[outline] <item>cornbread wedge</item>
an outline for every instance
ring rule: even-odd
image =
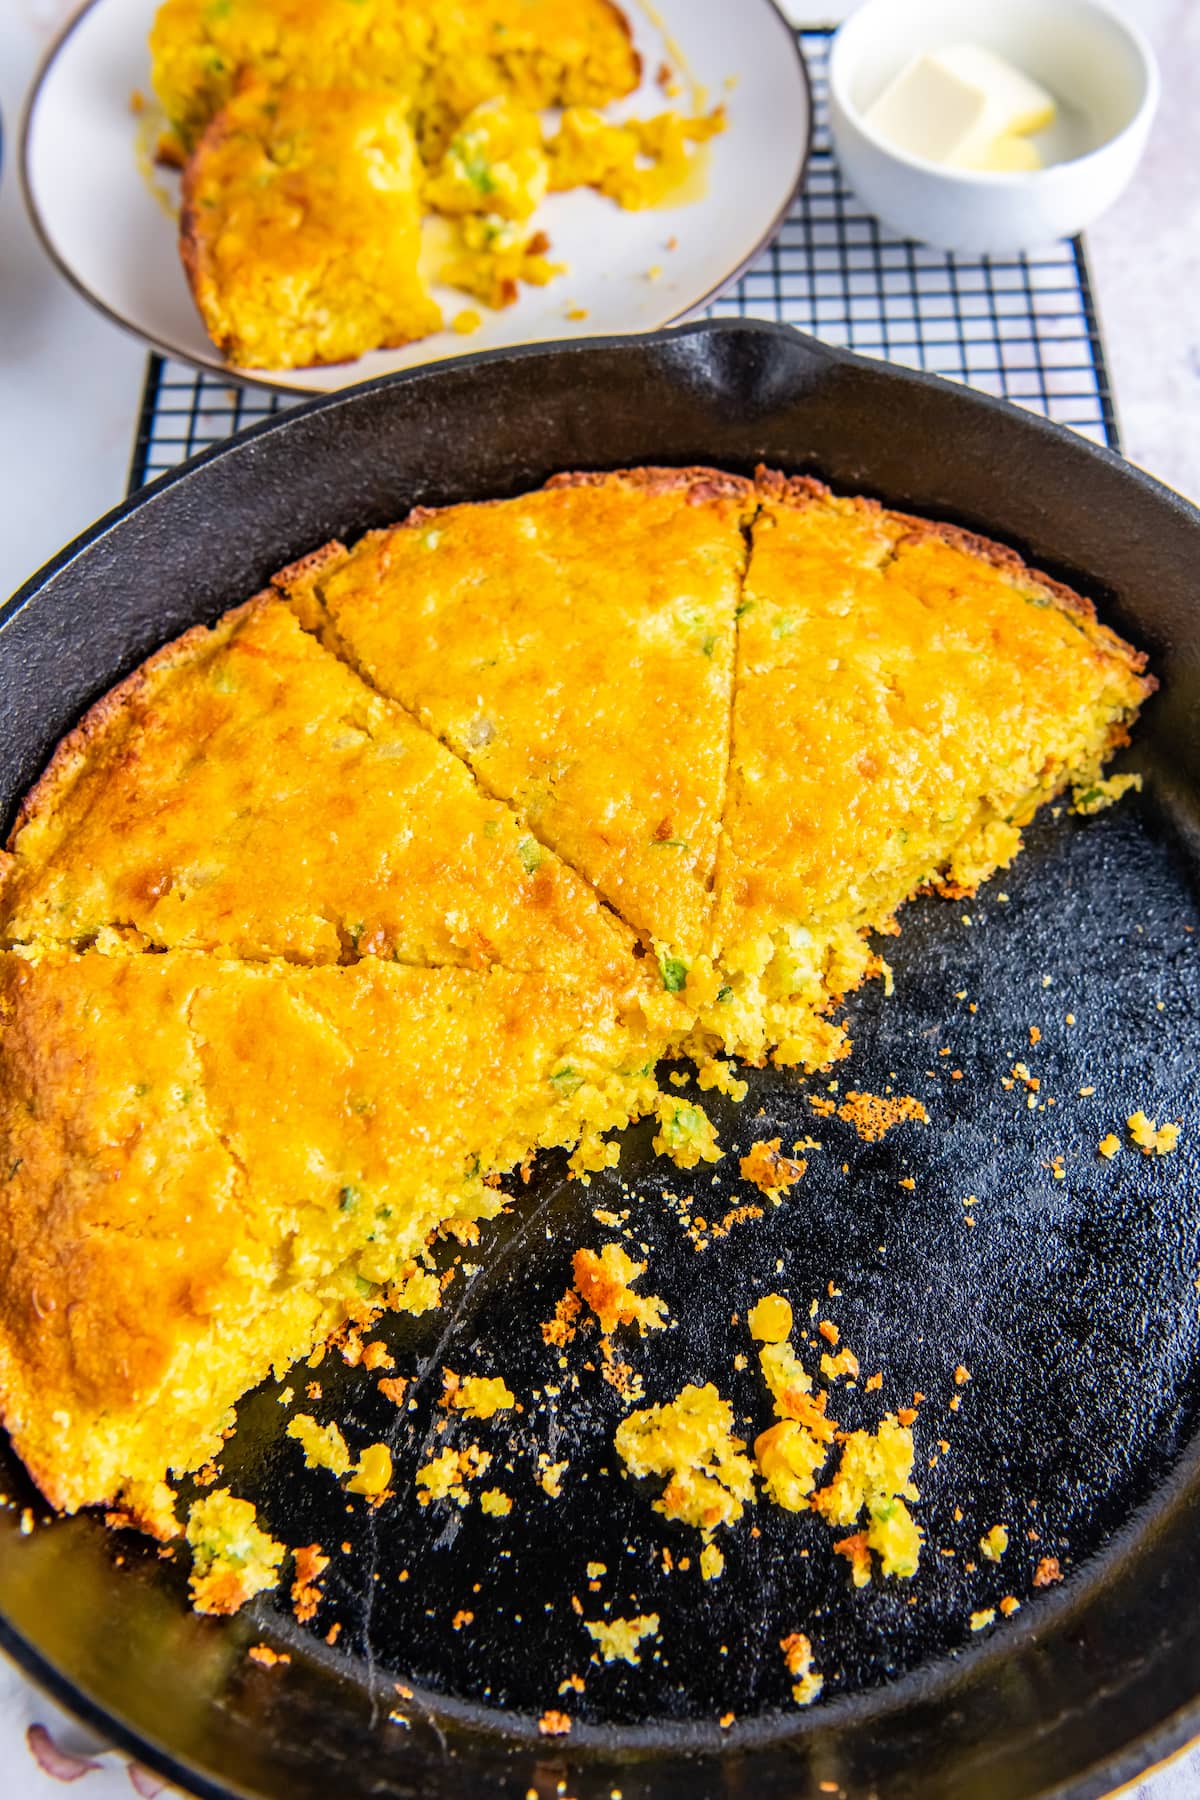
[[[407,963],[537,971],[615,992],[635,985],[634,939],[575,874],[524,830],[509,808],[484,795],[461,762],[306,633],[287,606],[267,595],[225,616],[213,630],[199,626],[160,652],[103,700],[66,740],[21,810],[7,857],[0,854],[0,943],[84,943],[119,932],[129,947],[202,949],[229,956],[329,963],[368,955]]]
[[[165,1472],[191,1470],[217,1451],[236,1399],[274,1367],[281,1370],[348,1318],[383,1302],[404,1305],[427,1234],[447,1217],[487,1218],[502,1204],[488,1177],[521,1162],[539,1146],[590,1141],[652,1104],[654,1049],[603,994],[504,971],[418,970],[366,960],[349,968],[235,964],[189,953],[114,957],[54,952],[0,957],[0,1406],[16,1447],[52,1504],[65,1510],[107,1501],[143,1517]],[[419,1310],[436,1298],[437,1282],[420,1275],[406,1299]]]
[[[247,368],[297,367],[342,362],[373,348],[401,345],[440,328],[441,315],[417,271],[421,244],[420,165],[403,100],[391,93],[356,87],[274,92],[260,85],[236,93],[208,124],[184,170],[179,248],[196,303],[212,340],[233,363]]]
[[[557,477],[544,490],[509,501],[416,512],[398,528],[369,534],[351,551],[334,544],[297,579],[280,582],[308,624],[331,632],[371,683],[402,702],[472,766],[486,788],[514,804],[534,834],[582,873],[659,952],[665,987],[681,987],[688,961],[705,947],[725,789],[736,612],[745,560],[744,528],[755,508],[751,484],[710,470],[649,471]]]
[[[1089,603],[1022,564],[1013,552],[952,528],[885,511],[868,500],[835,497],[817,483],[759,473],[761,497],[740,619],[730,790],[718,877],[712,998],[703,1022],[729,1050],[815,1066],[844,1050],[844,1037],[822,1013],[876,966],[864,933],[889,930],[898,905],[923,887],[962,897],[1017,855],[1024,827],[1040,806],[1071,785],[1088,786],[1109,754],[1127,740],[1129,722],[1155,684],[1144,676],[1145,659],[1098,622]]]
[[[454,124],[480,102],[502,93],[536,108],[565,104],[601,105],[633,90],[641,73],[625,16],[610,0],[400,0],[190,0],[164,0],[151,31],[153,86],[184,147],[191,147],[246,73],[271,88],[375,87],[392,90],[412,107],[425,154],[440,154]]]

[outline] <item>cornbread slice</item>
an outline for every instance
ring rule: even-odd
[[[508,807],[483,794],[465,767],[397,706],[376,694],[300,626],[288,606],[268,595],[229,613],[212,629],[199,626],[162,650],[105,698],[67,739],[20,811],[7,858],[0,854],[0,942],[80,944],[117,929],[133,947],[205,949],[230,956],[330,963],[369,955],[414,964],[504,965],[621,991],[638,980],[633,939],[571,870],[529,835]]]
[[[707,944],[713,877],[725,792],[736,610],[745,560],[743,529],[754,509],[750,484],[709,470],[649,470],[557,477],[543,490],[513,500],[414,512],[402,526],[368,535],[351,552],[335,545],[284,586],[308,624],[332,631],[373,685],[400,700],[471,765],[488,790],[514,803],[534,834],[583,874],[660,955],[665,987],[682,987],[687,961]]]
[[[403,1299],[428,1234],[445,1219],[490,1217],[503,1201],[487,1178],[522,1162],[537,1146],[586,1144],[651,1105],[653,1047],[601,991],[505,971],[419,970],[367,959],[349,968],[235,964],[189,952],[134,956],[53,952],[0,958],[0,1412],[17,1449],[52,1504],[64,1510],[120,1499],[136,1517],[166,1471],[192,1470],[217,1451],[235,1401],[273,1367],[280,1370],[356,1312]]]
[[[151,31],[153,86],[184,146],[190,147],[247,72],[271,88],[375,87],[392,90],[411,104],[426,155],[440,154],[456,122],[481,102],[503,93],[536,108],[562,104],[599,105],[632,91],[641,73],[625,16],[610,0],[352,0],[164,0]]]
[[[1056,793],[1092,781],[1155,683],[1144,676],[1145,659],[1096,621],[1090,603],[1023,565],[1014,553],[953,528],[886,511],[866,499],[836,498],[817,483],[763,474],[739,630],[730,791],[722,843],[714,933],[718,986],[704,1023],[731,1051],[814,1065],[839,1052],[838,1030],[818,1014],[873,967],[864,932],[888,930],[899,904],[923,886],[963,897],[1019,852],[1022,826]]]
[[[206,127],[184,171],[179,245],[192,293],[211,338],[232,363],[245,367],[286,368],[341,362],[374,348],[398,346],[439,329],[442,317],[417,271],[421,244],[420,165],[403,101],[392,93],[357,87],[272,91],[259,85],[236,93]]]

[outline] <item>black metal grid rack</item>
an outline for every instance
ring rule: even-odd
[[[1000,259],[949,255],[897,238],[866,212],[845,182],[831,150],[827,124],[827,69],[831,31],[826,27],[798,33],[812,79],[816,113],[813,153],[804,185],[777,239],[735,285],[707,310],[710,317],[749,316],[793,324],[833,344],[956,379],[1030,408],[1118,449],[1118,429],[1084,249],[1080,240],[1059,242],[1034,256]],[[131,490],[228,435],[291,404],[289,399],[235,384],[156,355],[150,358],[130,475]]]

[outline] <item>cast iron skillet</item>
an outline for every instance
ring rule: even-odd
[[[1196,1061],[1200,1038],[1196,873],[1200,834],[1200,631],[1193,608],[1200,516],[1177,496],[1076,436],[962,389],[834,352],[782,327],[740,322],[471,359],[326,398],[252,431],[148,488],[67,549],[0,613],[0,811],[8,812],[82,708],[163,639],[241,599],[306,549],[399,518],[411,505],[512,494],[563,468],[706,462],[748,472],[759,459],[994,534],[1096,598],[1104,616],[1149,650],[1162,683],[1131,753],[1146,794],[1094,819],[1048,818],[1031,831],[1025,856],[970,904],[917,901],[890,951],[898,993],[860,995],[842,1085],[919,1094],[933,1119],[870,1146],[808,1105],[827,1083],[763,1071],[740,1113],[706,1095],[729,1153],[713,1179],[666,1171],[632,1132],[619,1171],[583,1190],[548,1160],[431,1319],[384,1324],[401,1372],[415,1376],[415,1410],[400,1413],[365,1374],[326,1359],[320,1416],[341,1416],[352,1444],[388,1435],[400,1470],[397,1498],[376,1515],[300,1464],[271,1384],[246,1400],[225,1476],[292,1545],[318,1541],[335,1554],[314,1629],[297,1628],[284,1600],[259,1602],[228,1624],[195,1618],[181,1603],[185,1569],[83,1517],[20,1535],[16,1509],[0,1513],[0,1641],[34,1677],[143,1760],[206,1796],[623,1796],[628,1800],[841,1793],[927,1800],[1090,1799],[1200,1730],[1200,1424]],[[834,1319],[883,1392],[841,1397],[834,1410],[850,1425],[925,1393],[916,1435],[927,1549],[916,1581],[855,1592],[823,1526],[764,1504],[727,1546],[722,1580],[662,1566],[698,1548],[619,1473],[610,1440],[622,1403],[594,1371],[596,1340],[581,1335],[562,1367],[537,1330],[567,1283],[572,1249],[613,1238],[592,1211],[626,1209],[678,1328],[628,1351],[654,1400],[711,1377],[756,1432],[770,1420],[735,1312],[774,1287]],[[409,1473],[429,1435],[443,1367],[503,1372],[527,1404],[511,1446],[479,1425],[516,1506],[508,1521],[415,1504]],[[714,1219],[748,1195],[735,1164],[754,1136],[819,1137],[804,1184],[781,1209],[695,1252],[663,1189]],[[659,1612],[661,1634],[638,1668],[593,1666],[583,1618]],[[1185,1127],[1173,1158],[1096,1157],[1096,1141],[1136,1107]],[[794,1708],[777,1640],[795,1628],[811,1635],[827,1695],[808,1713]],[[571,1464],[556,1502],[533,1479],[538,1450]],[[1010,1593],[1023,1610],[977,1636],[966,1621]],[[979,1535],[1002,1520],[1012,1545],[998,1566],[978,1555]],[[0,1475],[17,1508],[36,1498],[6,1449]],[[569,1739],[539,1736],[535,1721],[550,1706],[574,1717]],[[1035,1111],[1008,1072],[1023,1057],[1042,1080]],[[1042,1555],[1058,1556],[1065,1581],[1037,1590],[1032,1576]],[[245,1657],[262,1638],[292,1655],[270,1670]],[[606,1563],[598,1591],[588,1589],[588,1560]]]

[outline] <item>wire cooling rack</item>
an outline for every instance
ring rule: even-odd
[[[827,120],[827,73],[831,29],[798,32],[812,80],[815,105],[815,143],[805,183],[776,241],[730,290],[706,311],[710,317],[750,316],[795,325],[830,343],[962,381],[1031,409],[1118,449],[1118,429],[1084,249],[1080,240],[1061,242],[1030,258],[977,258],[941,253],[893,236],[865,211],[846,183],[830,148]],[[150,358],[130,475],[131,490],[232,433],[295,402],[259,389],[245,388],[156,355]]]

